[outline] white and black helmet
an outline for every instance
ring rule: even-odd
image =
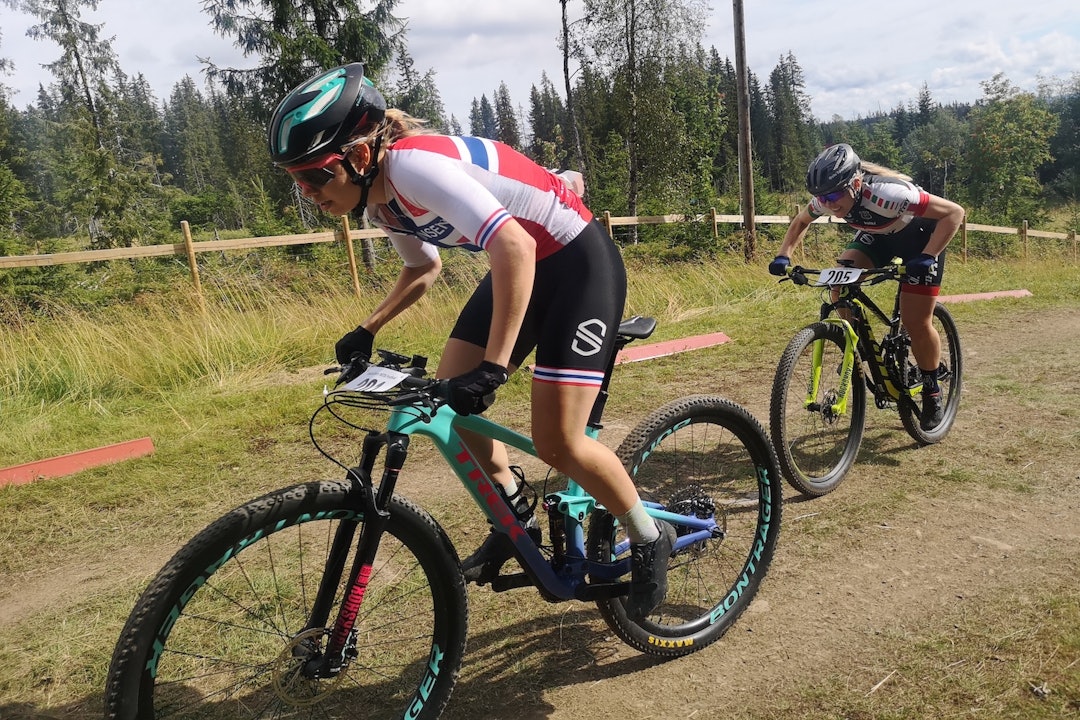
[[[364,66],[360,63],[352,63],[328,70],[311,78],[290,91],[279,104],[268,127],[268,141],[271,158],[276,165],[286,168],[304,163],[322,155],[338,152],[350,138],[374,128],[385,117],[386,103],[384,98],[364,74]]]
[[[813,195],[817,196],[824,195],[848,186],[861,168],[861,160],[850,145],[844,143],[840,143],[828,147],[819,154],[809,165],[806,178],[806,189]]]

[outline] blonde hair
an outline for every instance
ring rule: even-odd
[[[868,174],[899,178],[908,181],[912,181],[912,177],[881,165],[863,160],[861,163],[860,171],[858,176],[861,178],[863,174]]]
[[[341,148],[346,151],[362,144],[370,144],[381,136],[383,148],[387,147],[399,139],[418,135],[437,134],[434,130],[428,128],[426,120],[414,117],[403,111],[395,108],[387,108],[383,119],[367,133],[353,137]]]

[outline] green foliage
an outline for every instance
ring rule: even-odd
[[[770,76],[767,96],[771,111],[770,133],[767,138],[769,146],[765,171],[771,186],[783,192],[789,192],[801,187],[808,160],[816,154],[810,142],[809,123],[810,117],[809,98],[806,94],[802,71],[791,52],[782,57]]]
[[[255,192],[254,205],[250,222],[251,231],[255,237],[262,237],[288,234],[297,228],[290,228],[278,212],[276,206],[263,186],[261,180],[254,181]]]
[[[518,150],[522,149],[521,131],[518,122],[516,112],[513,105],[508,88],[505,83],[501,83],[495,94],[495,110],[497,130],[496,139]]]
[[[234,37],[245,56],[257,56],[258,64],[252,69],[223,68],[207,62],[208,76],[213,80],[220,80],[231,96],[260,99],[260,118],[267,118],[277,98],[306,79],[317,69],[331,67],[362,59],[369,74],[376,78],[401,48],[403,21],[392,15],[398,0],[377,0],[370,11],[364,12],[358,3],[348,0],[207,0],[202,7],[210,14],[215,31],[224,37]]]
[[[957,185],[956,177],[959,163],[963,155],[966,138],[966,126],[953,115],[943,110],[939,109],[933,112],[931,121],[914,129],[904,140],[903,153],[908,160],[914,180],[929,192],[945,197],[954,197],[953,187]]]
[[[398,78],[391,91],[386,93],[388,103],[415,117],[427,120],[430,127],[445,132],[449,127],[441,97],[435,82],[435,73],[432,69],[421,75],[416,69],[412,57],[403,50],[399,50],[397,61]]]
[[[1040,215],[1040,187],[1037,174],[1040,167],[1050,160],[1049,142],[1057,128],[1058,119],[1038,103],[1034,95],[1017,91],[1001,73],[983,83],[986,100],[972,111],[970,121],[972,130],[964,164],[965,176],[965,193],[972,207],[983,211],[995,220],[1016,225],[1024,220],[1037,221]]]
[[[404,30],[392,13],[398,0],[380,0],[368,12],[344,1],[287,3],[280,0],[216,0],[205,7],[220,33],[237,37],[257,61],[250,74],[209,66],[214,80],[200,88],[189,76],[178,81],[165,104],[158,103],[141,74],[130,78],[119,69],[101,29],[78,19],[88,1],[2,0],[39,18],[38,37],[61,37],[63,55],[52,67],[58,82],[41,90],[35,103],[16,111],[0,96],[0,241],[4,252],[41,252],[45,247],[100,248],[176,241],[180,220],[209,232],[264,236],[303,231],[335,222],[301,199],[287,176],[270,165],[264,144],[268,105],[316,67],[362,56],[392,103],[444,130],[462,132],[456,118],[445,118],[433,71],[418,72],[406,50]],[[697,0],[667,0],[655,3],[589,0],[587,18],[567,29],[575,123],[558,87],[543,72],[525,104],[531,132],[519,126],[519,108],[504,85],[474,101],[467,125],[471,134],[503,139],[549,167],[573,167],[585,172],[588,206],[614,215],[703,214],[713,207],[726,214],[741,212],[738,105],[739,89],[732,60],[698,44],[704,4]],[[984,84],[986,96],[976,106],[936,104],[925,84],[916,99],[868,118],[817,120],[811,117],[801,67],[791,52],[781,56],[765,82],[747,73],[756,214],[791,214],[799,208],[806,163],[824,143],[849,142],[866,158],[911,174],[924,189],[960,201],[980,223],[1044,225],[1048,200],[1068,208],[1080,202],[1080,74],[1033,94],[1019,92],[1000,75]],[[674,255],[708,252],[708,242],[681,228],[657,226],[618,230],[628,245],[643,244]],[[21,299],[39,282],[46,298],[69,281],[61,270],[6,272],[2,285]],[[983,252],[1015,253],[1016,244],[1005,237],[978,238]],[[71,69],[80,58],[93,70],[81,81]],[[576,150],[574,128],[580,129],[581,156]],[[393,78],[385,72],[396,61]]]

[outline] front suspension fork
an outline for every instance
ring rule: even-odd
[[[359,493],[358,506],[362,518],[341,521],[335,535],[318,592],[306,630],[325,627],[343,569],[358,526],[363,523],[341,604],[329,634],[325,651],[308,662],[304,674],[314,677],[331,677],[337,675],[348,661],[347,652],[352,644],[355,623],[368,585],[381,538],[390,517],[388,508],[400,471],[408,454],[409,436],[397,433],[369,433],[365,438],[359,466],[348,470],[353,492]],[[382,479],[376,492],[373,488],[370,478],[376,460],[383,445],[387,449]]]

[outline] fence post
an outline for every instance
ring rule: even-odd
[[[611,217],[610,211],[604,210],[603,223],[605,226],[610,237],[614,239]]]
[[[189,222],[184,219],[181,223],[181,227],[184,244],[193,284],[201,312],[205,315],[206,311],[204,298],[202,293],[201,284]]]
[[[1071,242],[1072,246],[1072,254],[1075,263],[1078,258],[1078,252],[1076,230],[1069,230],[1069,238]]]
[[[718,230],[718,215],[714,206],[711,210],[712,234],[714,239],[718,239],[719,235]]]
[[[350,272],[350,276],[355,294],[358,299],[361,298],[361,290],[358,278],[358,274],[356,260],[350,232],[349,217],[347,214],[342,216],[342,227],[336,232],[344,243],[346,248]]]
[[[962,259],[965,264],[968,260],[968,244],[966,211],[962,218],[961,227],[960,229],[961,233],[962,255]]]

